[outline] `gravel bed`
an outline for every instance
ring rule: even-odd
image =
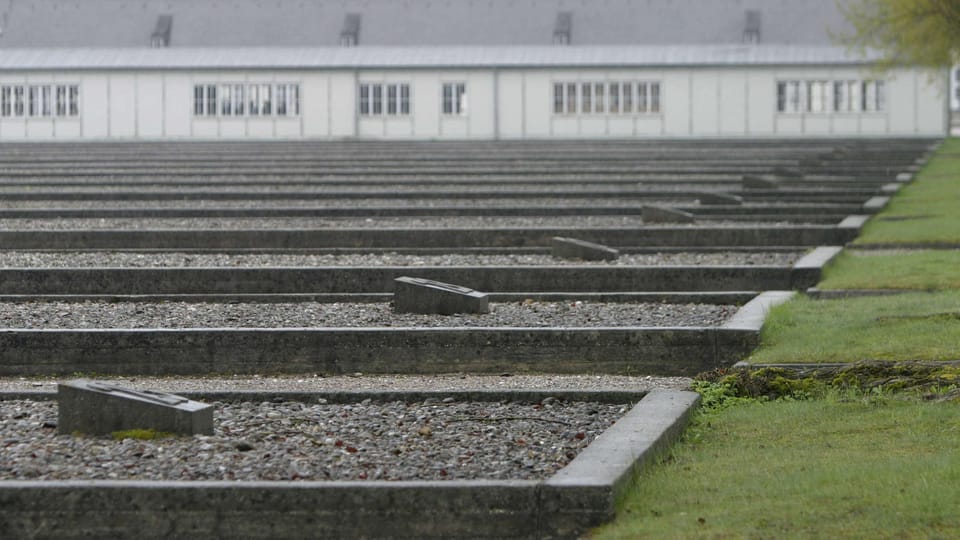
[[[718,326],[736,312],[736,306],[703,304],[550,302],[527,301],[491,304],[491,312],[487,314],[429,315],[394,312],[388,303],[196,303],[174,302],[153,303],[139,302],[80,302],[76,303],[46,302],[0,303],[0,328],[85,329],[108,328],[335,328],[378,327],[648,327]]]
[[[0,479],[35,480],[96,479],[181,480],[433,480],[474,479],[544,479],[561,468],[628,410],[630,406],[583,402],[564,402],[549,397],[538,403],[497,403],[455,402],[451,398],[413,403],[364,401],[353,405],[289,402],[216,403],[214,436],[173,437],[153,440],[122,439],[100,436],[56,435],[57,407],[53,401],[0,401],[0,443],[4,458],[0,464]]]
[[[372,375],[356,373],[350,375],[324,376],[316,374],[292,375],[174,376],[112,376],[108,379],[115,384],[128,387],[177,393],[184,392],[351,392],[367,392],[486,391],[648,391],[659,388],[681,390],[688,389],[692,379],[681,377],[636,376],[599,374],[566,375],[544,374],[535,375],[504,373],[497,375],[468,374],[402,375]],[[59,379],[48,377],[0,377],[0,398],[8,392],[55,392]]]
[[[390,228],[440,229],[451,228],[519,228],[542,227],[570,228],[589,227],[691,228],[696,227],[765,228],[781,226],[797,226],[797,222],[745,222],[717,220],[699,220],[693,224],[645,224],[640,216],[525,216],[521,217],[505,216],[452,216],[448,217],[415,217],[337,218],[164,218],[140,219],[136,218],[24,219],[0,219],[0,230],[160,230],[164,229],[183,230],[260,230],[350,228],[377,229]]]
[[[695,197],[681,199],[645,198],[625,194],[621,197],[593,198],[570,197],[566,198],[539,197],[535,198],[424,199],[392,198],[309,199],[294,195],[288,199],[263,199],[221,200],[217,199],[183,200],[16,200],[0,199],[0,209],[78,209],[82,210],[133,209],[267,209],[273,208],[320,209],[354,208],[358,209],[403,208],[427,209],[452,207],[473,209],[478,208],[562,208],[571,206],[582,207],[618,208],[631,205],[637,207],[650,204],[673,206],[692,205]]]
[[[5,185],[0,182],[0,193],[23,193],[59,191],[102,194],[137,193],[153,194],[209,192],[220,193],[242,192],[257,193],[287,193],[294,197],[311,194],[336,195],[346,193],[367,193],[375,198],[387,192],[405,193],[413,196],[426,193],[449,192],[468,194],[497,193],[517,193],[538,194],[547,198],[557,191],[580,193],[605,192],[614,193],[642,193],[655,187],[655,191],[685,191],[693,188],[688,185],[659,187],[639,182],[635,184],[615,184],[598,182],[556,184],[552,183],[530,184],[517,183],[503,184],[488,184],[479,178],[474,184],[432,185],[355,185],[286,182],[279,184],[229,184],[214,186],[201,184],[191,185],[157,185],[141,184],[132,186],[121,182],[105,185],[72,185],[53,188],[42,184],[30,185]],[[733,184],[696,184],[696,188],[729,189]]]
[[[132,252],[43,252],[9,251],[0,253],[0,267],[10,268],[149,267],[314,267],[337,266],[517,266],[582,265],[622,266],[703,265],[765,265],[788,266],[794,264],[803,254],[798,252],[692,252],[633,254],[624,254],[614,261],[587,261],[556,258],[545,254],[466,254],[416,255],[392,253],[372,254],[259,254]]]

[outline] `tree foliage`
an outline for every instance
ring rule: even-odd
[[[873,50],[881,55],[881,67],[891,67],[901,65],[912,65],[933,68],[940,68],[957,63],[960,58],[960,0],[853,0],[842,3],[840,7],[853,29],[839,37],[842,43],[864,55]]]

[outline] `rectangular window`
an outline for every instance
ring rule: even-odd
[[[637,112],[641,113],[645,113],[649,110],[649,106],[648,85],[645,83],[638,84],[638,89]]]
[[[52,87],[48,85],[41,87],[41,116],[47,117],[52,116]]]
[[[581,109],[580,109],[582,113],[588,113],[592,112],[592,83],[585,83],[581,85]]]
[[[220,91],[220,114],[223,116],[232,116],[233,110],[233,85],[222,85]]]
[[[410,115],[410,88],[408,84],[401,84],[400,87],[400,114],[405,115]]]
[[[40,105],[40,94],[38,86],[30,86],[28,89],[28,115],[31,117],[35,117],[39,115]]]
[[[260,114],[263,116],[268,116],[272,114],[273,99],[272,92],[272,86],[269,84],[260,84]]]
[[[387,104],[387,111],[386,111],[388,115],[397,115],[398,109],[398,92],[397,85],[393,84],[387,86],[386,90]]]
[[[564,111],[564,85],[561,83],[555,83],[553,89],[553,94],[554,114],[562,114]]]
[[[609,93],[609,113],[620,113],[620,85],[617,83],[611,83],[608,85]]]
[[[885,104],[884,85],[883,81],[872,80],[862,81],[862,90],[861,94],[862,102],[862,110],[868,112],[875,112],[884,110]]]
[[[605,89],[605,83],[596,83],[594,86],[595,92],[594,113],[604,113],[605,111],[604,103]]]
[[[23,117],[25,112],[25,108],[24,97],[25,90],[23,86],[15,86],[14,89],[14,116],[19,117]]]
[[[466,87],[464,83],[444,83],[442,89],[442,110],[444,115],[465,115],[467,112],[467,100]]]
[[[365,84],[361,84],[359,88],[359,114],[365,116],[370,114],[370,85]]]
[[[56,92],[55,99],[56,105],[55,114],[59,117],[67,116],[67,87],[59,84],[56,88]]]
[[[260,86],[255,84],[247,86],[247,108],[249,116],[260,116]]]
[[[0,116],[5,117],[11,116],[12,112],[12,90],[10,86],[2,86],[0,89]]]
[[[287,85],[280,84],[276,86],[276,114],[279,116],[288,116]]]
[[[233,87],[233,116],[243,116],[245,113],[245,86],[241,84],[235,84]]]
[[[814,113],[826,113],[829,109],[827,100],[828,94],[829,83],[826,81],[807,81],[807,90],[806,111]]]
[[[622,90],[623,98],[622,107],[623,113],[628,114],[633,113],[634,89],[633,83],[625,82],[622,85]]]
[[[72,85],[68,87],[68,112],[69,116],[79,116],[79,85]]]
[[[576,114],[577,110],[577,85],[574,83],[569,83],[566,87],[566,113],[571,114]]]
[[[383,114],[383,86],[378,84],[379,85],[372,85],[372,89],[371,110],[372,114],[377,115]]]
[[[217,110],[217,87],[214,85],[206,85],[206,103],[205,114],[208,116],[216,116]]]
[[[650,84],[650,113],[659,113],[661,108],[660,97],[660,84],[656,82]]]

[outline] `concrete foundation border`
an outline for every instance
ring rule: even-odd
[[[0,481],[0,536],[26,539],[47,538],[116,537],[161,538],[178,537],[283,539],[330,537],[353,538],[575,538],[581,533],[614,517],[615,502],[636,472],[652,462],[657,453],[677,439],[700,397],[692,392],[654,390],[559,473],[544,481],[464,481],[346,482],[14,481]]]

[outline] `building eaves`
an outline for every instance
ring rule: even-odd
[[[317,69],[503,68],[648,67],[659,68],[691,66],[824,65],[863,65],[876,60],[877,56],[855,57],[844,48],[824,46],[738,45],[715,46],[682,45],[678,46],[576,46],[420,47],[228,48],[168,48],[6,49],[0,57],[0,71],[134,70]]]

